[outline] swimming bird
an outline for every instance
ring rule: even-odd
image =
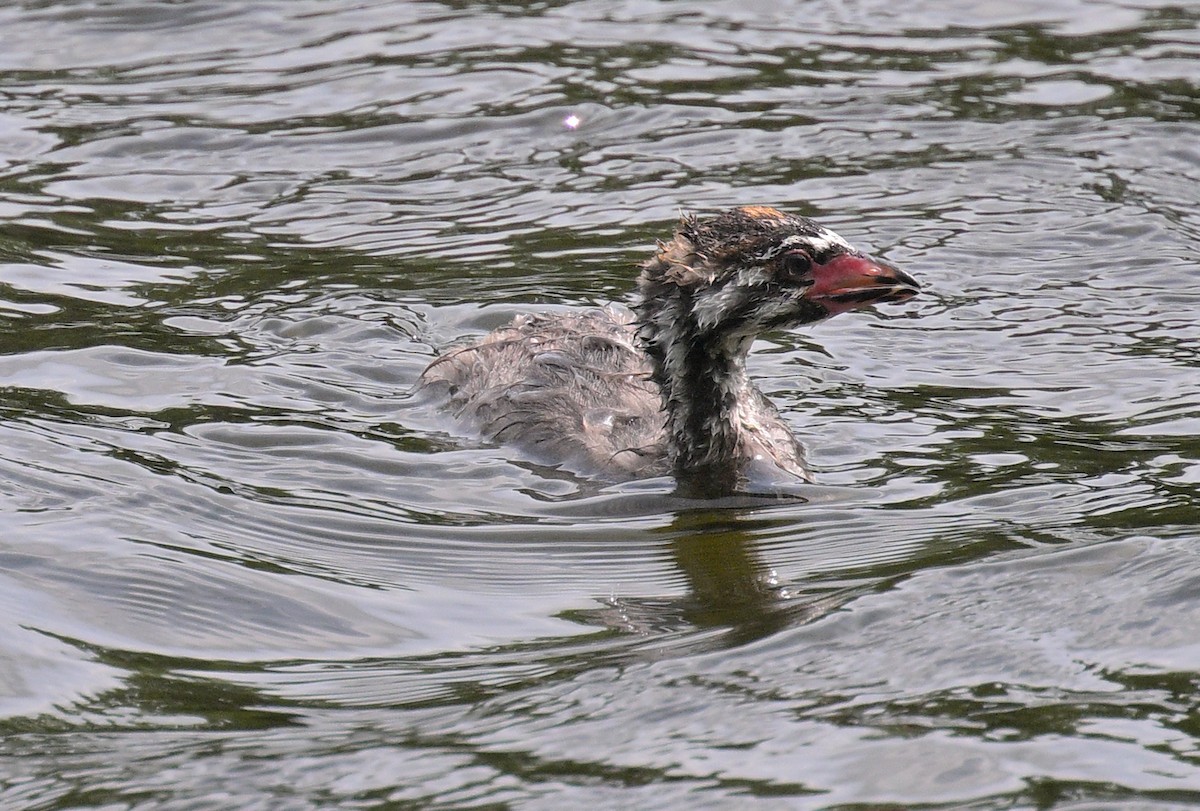
[[[523,315],[474,344],[451,351],[433,361],[421,375],[419,388],[438,392],[452,413],[487,437],[518,446],[535,459],[609,481],[673,474],[682,488],[707,495],[753,489],[755,482],[810,479],[800,446],[774,406],[748,378],[746,360],[754,339],[764,332],[807,324],[877,303],[905,301],[918,293],[918,282],[898,268],[860,252],[840,236],[812,220],[763,206],[744,206],[705,219],[685,215],[671,240],[659,243],[653,256],[643,263],[637,285],[640,296],[632,318],[611,307],[570,313]]]

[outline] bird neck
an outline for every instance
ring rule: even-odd
[[[652,378],[659,386],[666,418],[667,452],[677,480],[702,490],[730,490],[738,483],[746,458],[742,411],[759,398],[746,373],[746,359],[753,338],[715,335],[698,328],[683,291],[677,296],[643,301],[639,308],[640,334],[652,366]]]

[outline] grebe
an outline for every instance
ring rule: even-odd
[[[657,253],[643,264],[637,287],[641,297],[632,319],[611,308],[567,314],[523,315],[473,345],[452,351],[432,362],[421,375],[420,388],[439,388],[451,412],[489,437],[518,445],[538,459],[583,474],[614,480],[673,474],[681,487],[707,494],[733,492],[755,482],[793,478],[810,481],[800,446],[774,407],[747,377],[746,359],[754,338],[763,332],[814,322],[875,303],[905,301],[918,293],[918,284],[901,270],[857,251],[836,234],[809,219],[761,206],[746,206],[707,219],[685,216],[672,240],[658,245]]]

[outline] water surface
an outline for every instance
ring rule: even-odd
[[[619,2],[25,2],[0,9],[0,806],[16,808],[476,808],[1181,807],[1200,802],[1200,155],[1200,10],[1166,2],[913,3]],[[529,309],[629,302],[635,266],[685,211],[711,212],[737,204],[769,204],[814,217],[918,276],[928,291],[915,301],[760,340],[752,371],[806,445],[819,481],[799,501],[685,501],[663,480],[611,486],[580,480],[459,432],[406,397],[420,370],[436,353]]]

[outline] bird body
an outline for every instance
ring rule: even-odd
[[[450,410],[486,436],[519,445],[538,458],[586,475],[615,480],[673,474],[683,486],[704,493],[731,492],[763,479],[809,478],[800,447],[774,407],[749,379],[745,361],[754,338],[765,331],[809,323],[877,302],[905,300],[918,292],[916,282],[897,269],[857,252],[842,238],[810,220],[765,207],[736,208],[708,220],[686,217],[674,237],[643,265],[638,284],[641,299],[632,318],[610,307],[562,315],[523,315],[474,344],[439,357],[422,373],[421,387],[442,389]]]
[[[447,384],[450,405],[458,417],[493,439],[518,443],[542,458],[563,462],[569,468],[585,474],[621,479],[668,474],[663,443],[664,418],[658,386],[651,380],[651,367],[637,340],[635,325],[627,313],[609,307],[564,314],[523,315],[471,346],[455,350],[434,361],[422,376],[422,385]]]

